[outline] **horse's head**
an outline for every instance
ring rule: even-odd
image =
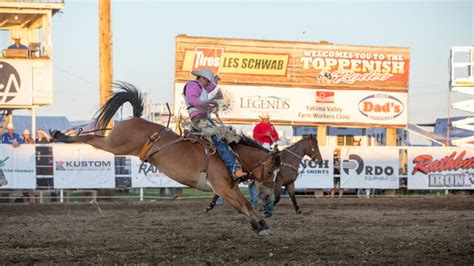
[[[312,135],[305,135],[302,140],[304,143],[304,151],[303,149],[304,154],[310,157],[312,161],[317,162],[315,163],[321,164],[323,160],[320,152],[318,142],[316,136]]]
[[[273,189],[275,174],[275,170],[280,166],[281,162],[280,158],[281,154],[279,150],[275,150],[268,153],[265,157],[260,160],[259,166],[252,171],[252,175],[256,178],[255,179],[266,187]]]

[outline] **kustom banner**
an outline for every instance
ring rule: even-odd
[[[341,188],[363,188],[386,189],[399,189],[399,150],[396,148],[374,147],[359,147],[355,148],[349,147],[341,148]]]
[[[334,148],[332,147],[319,147],[323,161],[320,167],[307,156],[304,157],[299,167],[299,175],[295,183],[296,188],[332,188],[334,185],[334,180],[333,176],[334,168],[334,162],[333,158]]]
[[[306,125],[322,123],[348,125],[381,125],[404,126],[407,122],[407,92],[377,92],[366,90],[334,90],[324,89],[284,88],[257,86],[244,86],[222,85],[218,87],[223,91],[224,98],[219,114],[222,119],[229,122],[253,122],[258,121],[258,115],[264,112],[269,113],[274,123],[291,125],[298,124]],[[185,83],[176,83],[175,88],[175,114],[187,116],[187,110],[182,93]]]
[[[0,189],[36,189],[36,175],[35,152],[35,145],[21,145],[20,147],[14,148],[10,145],[6,144],[0,144]]]
[[[463,190],[474,189],[474,148],[456,148],[442,147],[418,148],[408,148],[408,189],[428,189],[432,190],[441,189],[446,190],[461,189]]]
[[[115,163],[113,154],[95,148],[89,145],[71,144],[65,145],[53,145],[54,171],[54,187],[60,189],[91,188],[115,188]]]
[[[142,163],[138,157],[132,156],[131,159],[132,186],[132,187],[139,188],[155,187],[159,188],[164,187],[186,187],[186,186],[171,179],[162,172],[155,166],[154,166],[149,163]]]

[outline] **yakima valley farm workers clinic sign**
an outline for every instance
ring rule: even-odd
[[[409,77],[409,48],[334,45],[325,43],[311,43],[193,37],[181,35],[176,38],[175,113],[187,115],[186,109],[182,95],[184,84],[189,80],[194,78],[190,73],[194,70],[206,67],[211,69],[222,78],[219,86],[223,92],[225,103],[220,112],[223,119],[228,122],[253,122],[258,120],[258,114],[268,112],[277,124],[305,125],[326,124],[371,126],[375,125],[403,127],[407,123],[408,105],[407,101]]]

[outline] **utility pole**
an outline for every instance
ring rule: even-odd
[[[112,50],[111,27],[111,0],[99,0],[99,55],[100,99],[100,106],[102,107],[110,97],[112,94]],[[113,124],[113,119],[110,124],[106,127],[111,127]]]

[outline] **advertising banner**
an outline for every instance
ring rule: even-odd
[[[333,154],[335,149],[331,147],[320,147],[321,155],[323,159],[323,162],[320,167],[315,163],[306,155],[299,166],[299,175],[295,183],[296,188],[332,188],[334,185],[334,180],[333,176],[334,170],[334,160]]]
[[[0,106],[32,106],[32,68],[30,63],[24,60],[0,60]]]
[[[136,188],[159,187],[187,187],[169,178],[156,167],[148,163],[143,164],[138,157],[132,156],[131,159],[132,186],[132,187]]]
[[[347,87],[363,89],[408,91],[410,57],[408,48],[364,46],[336,45],[328,43],[293,42],[197,37],[179,35],[176,39],[176,82],[191,80],[191,71],[203,68],[209,68],[221,76],[223,84],[260,85],[279,87],[314,88],[342,88]]]
[[[474,148],[429,147],[429,149],[425,148],[408,148],[408,189],[428,189],[432,190],[439,189],[446,190],[460,189],[464,190],[469,189],[474,189]]]
[[[396,148],[374,147],[360,147],[354,148],[350,147],[341,148],[341,188],[364,188],[387,189],[399,189],[399,150]]]
[[[220,117],[228,122],[240,122],[251,121],[255,122],[259,120],[258,115],[264,112],[269,113],[273,123],[279,124],[304,125],[318,124],[361,125],[388,125],[401,127],[407,124],[408,110],[407,93],[393,92],[377,92],[362,90],[333,90],[323,89],[311,90],[300,88],[283,88],[225,85],[221,85],[220,88],[224,96],[224,102],[220,108]],[[188,115],[182,92],[185,83],[176,83],[175,88],[175,114]]]
[[[187,115],[183,99],[183,89],[185,82],[197,78],[191,75],[192,71],[207,68],[213,70],[221,79],[218,86],[224,91],[223,121],[230,123],[247,123],[256,122],[260,113],[269,112],[274,123],[286,125],[310,125],[325,124],[343,126],[383,126],[404,127],[407,123],[408,106],[407,101],[408,93],[410,56],[408,48],[338,45],[327,43],[319,43],[253,40],[198,37],[180,35],[176,39],[175,90],[175,116]]]
[[[21,145],[20,147],[14,148],[10,145],[6,144],[0,144],[0,189],[36,189],[36,176],[35,153],[35,145]]]
[[[91,188],[115,188],[115,172],[114,155],[110,153],[95,148],[89,145],[72,144],[62,145],[53,145],[54,171],[54,187],[60,189]]]

